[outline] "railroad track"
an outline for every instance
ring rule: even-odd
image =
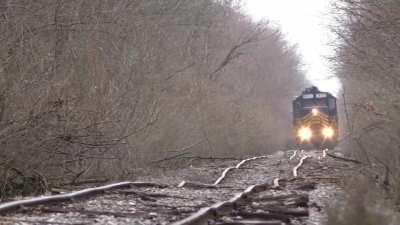
[[[156,182],[124,182],[62,194],[21,200],[0,204],[0,224],[162,224],[183,225],[206,224],[224,225],[257,224],[277,225],[286,224],[319,224],[323,219],[325,206],[322,199],[329,199],[329,195],[337,194],[340,189],[340,183],[346,172],[355,168],[355,163],[328,156],[327,152],[317,151],[306,152],[296,151],[289,151],[267,156],[254,157],[244,160],[224,169],[219,176],[211,179],[207,183],[187,180],[169,184],[163,184]]]

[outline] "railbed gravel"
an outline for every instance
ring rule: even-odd
[[[304,221],[291,221],[295,224],[320,224],[324,219],[324,209],[329,201],[336,199],[341,195],[341,183],[336,179],[327,179],[331,177],[341,178],[354,167],[348,163],[342,162],[331,158],[319,159],[321,152],[305,152],[297,154],[293,159],[289,160],[290,152],[284,152],[280,151],[266,158],[252,161],[244,165],[239,169],[232,170],[217,188],[178,188],[177,186],[182,180],[195,182],[212,184],[220,175],[226,167],[235,166],[240,160],[231,160],[227,161],[217,160],[210,163],[191,167],[174,173],[168,172],[163,176],[146,180],[158,183],[166,183],[170,186],[166,188],[134,188],[109,191],[102,195],[66,203],[28,208],[23,209],[0,216],[0,224],[17,224],[21,225],[42,224],[133,224],[144,225],[157,224],[164,225],[184,218],[204,207],[229,199],[249,186],[255,184],[263,183],[277,177],[293,178],[291,169],[297,164],[302,155],[309,154],[314,157],[308,159],[299,172],[300,176],[307,179],[299,179],[289,184],[293,188],[310,183],[310,178],[327,178],[315,181],[319,183],[311,190],[300,192],[309,196],[309,207],[310,217]],[[267,194],[274,195],[290,194],[294,191],[282,190],[268,190]]]

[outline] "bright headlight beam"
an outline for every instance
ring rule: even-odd
[[[308,127],[302,127],[298,132],[298,136],[300,137],[301,141],[310,140],[312,136],[312,133],[310,128]]]
[[[333,137],[335,133],[333,129],[330,127],[325,127],[324,129],[323,127],[322,133],[325,138],[331,138]]]
[[[315,116],[317,116],[319,113],[318,109],[314,108],[312,110],[312,114]]]

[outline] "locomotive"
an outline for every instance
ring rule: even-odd
[[[317,87],[313,86],[304,90],[301,95],[296,98],[293,102],[293,125],[296,138],[296,143],[300,149],[332,149],[338,144],[338,120],[336,98],[328,92],[321,92]]]

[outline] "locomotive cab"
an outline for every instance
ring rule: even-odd
[[[302,94],[293,101],[293,122],[297,145],[303,149],[328,148],[333,148],[337,145],[338,129],[338,122],[336,102],[336,98],[328,92],[321,92],[315,87],[311,87],[302,92]]]

